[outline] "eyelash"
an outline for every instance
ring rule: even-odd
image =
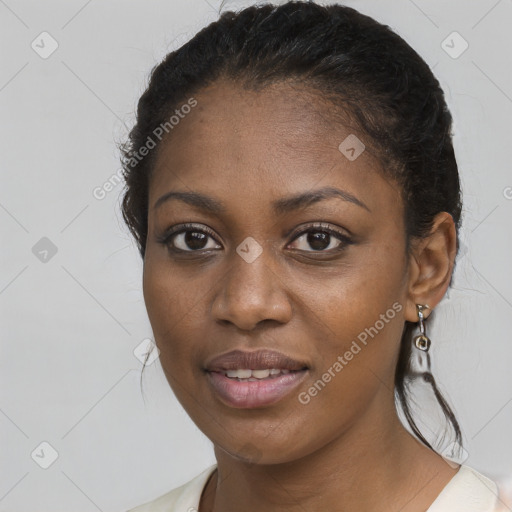
[[[213,249],[188,250],[187,251],[173,247],[171,244],[173,237],[186,232],[191,231],[205,234],[212,238],[216,243],[220,245],[213,231],[209,228],[203,225],[199,226],[195,224],[186,223],[169,229],[161,236],[157,237],[157,242],[166,246],[175,253],[199,253],[209,251]],[[350,237],[341,232],[330,227],[324,223],[316,223],[306,227],[300,231],[296,231],[292,236],[292,242],[299,238],[304,234],[313,233],[324,232],[337,238],[342,244],[335,249],[315,251],[305,251],[303,252],[322,254],[329,254],[342,251],[349,245],[353,243]]]

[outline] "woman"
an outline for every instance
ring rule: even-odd
[[[497,503],[497,484],[468,466],[453,462],[462,451],[461,432],[453,412],[440,393],[430,371],[429,322],[451,281],[458,244],[461,208],[459,177],[451,139],[451,119],[441,88],[425,62],[393,31],[352,9],[336,5],[322,7],[311,2],[289,2],[279,7],[267,5],[226,13],[156,67],[138,105],[137,122],[123,151],[126,186],[122,212],[144,259],[143,286],[145,302],[167,380],[188,414],[214,445],[217,463],[183,486],[137,508],[133,512],[197,510],[203,512],[307,510],[324,511],[483,512],[493,510]],[[408,386],[419,377],[430,385],[456,436],[437,452],[416,424],[409,406]],[[406,429],[398,417],[395,396],[414,435]]]

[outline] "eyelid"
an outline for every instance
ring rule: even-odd
[[[194,230],[206,233],[209,236],[216,241],[216,243],[220,244],[215,233],[212,229],[207,226],[203,224],[191,223],[186,223],[177,225],[167,229],[162,235],[156,237],[158,242],[164,244],[170,244],[171,240],[171,237],[184,232]],[[197,251],[190,251],[193,252],[199,252]]]
[[[300,236],[306,233],[310,232],[314,232],[314,230],[320,231],[324,231],[337,236],[344,242],[347,243],[351,242],[352,234],[347,230],[342,231],[341,229],[333,228],[330,224],[323,222],[314,223],[303,225],[295,230],[292,235],[292,242],[296,240]]]
[[[216,235],[214,231],[206,225],[198,223],[186,223],[177,225],[170,228],[165,232],[163,236],[167,237],[176,234],[194,229],[204,232],[216,239]]]

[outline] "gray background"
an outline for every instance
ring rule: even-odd
[[[144,394],[140,389],[141,364],[133,352],[152,335],[141,293],[141,261],[119,213],[120,184],[99,200],[92,193],[107,182],[120,169],[115,141],[124,139],[133,122],[135,107],[153,65],[217,16],[220,0],[112,1],[0,1],[0,93],[1,122],[0,145],[2,184],[0,191],[1,257],[0,292],[1,348],[0,371],[0,429],[1,443],[0,512],[122,511],[153,498],[192,478],[214,461],[211,445],[177,404],[157,360],[144,370]],[[345,2],[391,26],[425,58],[440,80],[455,119],[455,144],[465,195],[463,245],[451,292],[438,307],[436,322],[432,327],[434,373],[453,406],[463,428],[468,454],[466,463],[494,478],[503,480],[512,476],[512,394],[510,321],[512,304],[511,252],[512,180],[510,169],[510,117],[512,113],[511,33],[512,1],[362,0]],[[34,40],[40,52],[51,50],[51,40],[40,33],[47,31],[58,44],[58,49],[45,59],[30,46]],[[464,44],[455,31],[470,45],[465,52],[454,58]],[[59,456],[46,470],[40,466],[51,462],[52,448]],[[224,9],[252,3],[227,1]]]

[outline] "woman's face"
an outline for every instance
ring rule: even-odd
[[[148,234],[144,265],[144,296],[164,372],[176,396],[198,427],[218,446],[237,457],[272,463],[291,461],[321,448],[347,432],[374,428],[394,414],[394,375],[407,300],[408,264],[405,245],[403,207],[398,186],[382,177],[377,159],[355,139],[353,129],[335,122],[328,105],[306,90],[281,83],[253,93],[226,82],[218,82],[194,95],[197,104],[162,142],[150,184]],[[266,356],[244,362],[235,356],[216,363],[213,359],[235,350],[254,353],[262,348],[278,352],[294,361]],[[158,200],[171,192],[185,195]],[[258,371],[225,374],[236,369]],[[178,232],[163,241],[171,228]],[[356,134],[363,145],[365,136]]]

